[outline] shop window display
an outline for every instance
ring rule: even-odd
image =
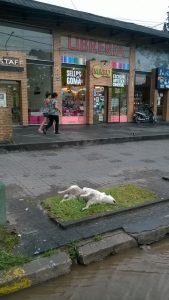
[[[85,87],[80,87],[72,86],[70,87],[64,87],[62,90],[62,115],[65,116],[84,116],[85,114],[86,107],[85,106],[85,97],[86,91]]]

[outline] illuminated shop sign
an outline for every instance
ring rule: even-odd
[[[7,66],[22,66],[23,63],[24,62],[19,59],[14,57],[13,57],[0,57],[0,65]]]
[[[79,37],[73,37],[69,35],[70,36],[65,37],[64,35],[61,39],[61,46],[63,50],[79,51],[82,52],[99,54],[109,56],[125,57],[129,58],[129,47],[127,47],[120,45],[115,44],[111,42],[85,38]]]
[[[84,70],[77,69],[73,68],[74,69],[63,69],[62,72],[63,84],[69,85],[73,85],[78,86],[84,85]]]
[[[113,87],[124,87],[126,83],[126,78],[125,74],[113,74],[113,82],[112,83]]]
[[[160,67],[156,69],[156,88],[159,89],[169,89],[169,69],[162,67]]]
[[[101,65],[95,65],[94,67],[93,65],[92,73],[94,77],[98,79],[102,77],[106,77],[110,78],[112,75],[112,69],[110,68],[106,68],[106,65],[105,67]]]

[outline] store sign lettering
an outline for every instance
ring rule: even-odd
[[[110,69],[107,69],[100,65],[95,65],[92,70],[92,73],[94,77],[98,79],[102,77],[106,77],[110,78],[112,75],[112,69],[108,68]]]
[[[113,87],[124,87],[126,82],[126,78],[124,74],[113,74]]]
[[[129,48],[124,46],[114,44],[110,42],[101,41],[97,40],[88,39],[84,38],[74,37],[68,36],[67,39],[67,46],[66,48],[73,51],[78,51],[92,53],[105,55],[110,56],[125,57],[129,57]],[[65,47],[65,45],[62,46]]]
[[[159,89],[164,89],[168,90],[169,88],[169,69],[168,69],[164,67],[160,67],[156,69],[156,88]]]
[[[24,63],[18,59],[19,58],[7,57],[0,57],[0,65],[13,66],[20,66]]]
[[[66,81],[68,85],[81,85],[83,84],[82,73],[80,70],[67,70],[66,75]]]

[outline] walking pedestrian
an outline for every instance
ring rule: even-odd
[[[51,98],[51,94],[50,92],[46,92],[45,97],[43,104],[43,108],[42,109],[44,118],[41,124],[40,125],[39,130],[38,128],[38,132],[43,133],[43,129],[44,125],[48,122],[48,115],[49,115],[48,113],[49,105]]]
[[[59,114],[60,112],[57,105],[57,99],[58,95],[55,91],[53,94],[52,92],[52,97],[49,103],[48,110],[48,120],[49,120],[47,125],[43,127],[43,132],[45,135],[47,131],[53,124],[55,121],[55,134],[59,134],[60,132],[58,131],[59,127]]]

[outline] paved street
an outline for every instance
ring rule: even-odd
[[[11,152],[4,154],[0,154],[0,168],[1,172],[0,177],[6,184],[9,198],[29,198],[42,197],[47,194],[52,194],[59,189],[66,187],[73,183],[76,183],[82,186],[87,185],[98,187],[110,184],[115,184],[128,181],[136,182],[142,185],[151,185],[151,182],[157,181],[157,186],[159,179],[161,182],[161,176],[169,174],[169,140],[157,141],[133,142],[121,144],[74,147],[59,150],[23,152]],[[163,194],[161,187],[159,192]],[[156,190],[156,185],[152,187]]]
[[[169,182],[162,179],[162,176],[169,176],[169,140],[148,141],[134,142],[119,144],[114,144],[66,148],[58,150],[4,153],[0,153],[0,179],[5,183],[7,188],[8,208],[8,217],[11,223],[15,224],[18,231],[22,236],[20,248],[23,253],[32,254],[37,251],[42,251],[50,247],[60,246],[71,240],[85,238],[99,231],[102,232],[121,227],[126,228],[132,232],[133,230],[132,223],[139,230],[143,230],[145,226],[153,228],[160,219],[162,223],[168,222],[166,209],[169,211],[168,203],[154,209],[153,213],[148,207],[139,215],[136,211],[134,214],[122,217],[117,216],[112,219],[100,220],[91,224],[63,230],[50,221],[46,215],[45,216],[39,206],[41,200],[50,195],[54,195],[57,191],[74,183],[81,186],[98,187],[131,182],[150,189],[158,193],[159,198],[167,198],[169,194]],[[151,220],[140,221],[147,215],[152,215]],[[156,218],[161,213],[159,220]]]

